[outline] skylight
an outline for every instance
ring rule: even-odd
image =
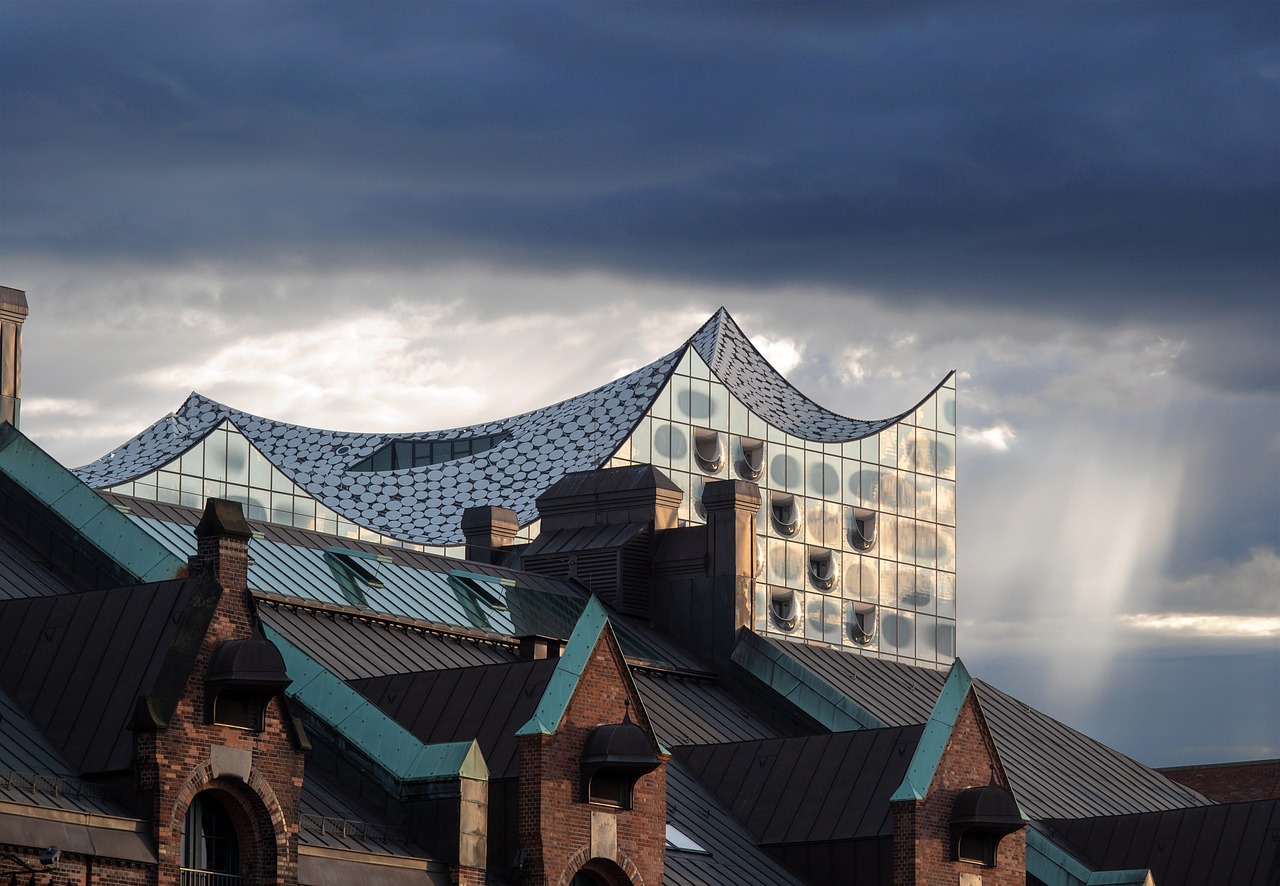
[[[710,852],[684,833],[668,822],[666,826],[666,847],[668,851],[674,850],[678,851],[710,854]]]

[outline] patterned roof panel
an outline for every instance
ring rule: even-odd
[[[794,388],[759,352],[724,308],[720,309],[690,340],[691,345],[726,386],[755,412],[777,428],[804,439],[825,442],[842,442],[868,436],[896,423],[911,413],[915,407],[897,416],[878,420],[863,420],[848,418],[821,407]]]
[[[515,510],[523,526],[537,519],[536,497],[567,473],[600,468],[635,428],[690,345],[746,405],[779,429],[810,440],[841,441],[866,436],[900,420],[902,416],[871,422],[846,418],[824,409],[801,395],[768,364],[722,307],[685,345],[667,356],[585,394],[521,415],[467,427],[421,433],[370,434],[324,430],[271,420],[231,408],[193,392],[177,412],[166,416],[128,442],[75,472],[88,485],[99,490],[135,479],[171,463],[227,420],[271,463],[308,494],[347,519],[390,538],[431,545],[455,545],[463,542],[459,521],[463,508],[498,504]],[[351,470],[357,464],[393,441],[447,440],[498,436],[493,446],[477,454],[425,466],[390,470]]]

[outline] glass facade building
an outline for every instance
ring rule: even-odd
[[[803,397],[769,366],[722,309],[680,349],[638,371],[573,399],[509,419],[431,434],[354,434],[306,428],[243,414],[194,394],[181,409],[78,473],[95,488],[198,508],[211,495],[242,501],[250,518],[377,542],[461,555],[460,516],[467,506],[495,504],[517,511],[523,540],[537,536],[536,496],[570,471],[648,463],[662,470],[683,489],[682,523],[703,523],[702,489],[710,480],[743,479],[759,484],[763,503],[757,517],[758,555],[753,626],[758,632],[936,668],[946,668],[956,656],[956,392],[952,373],[911,410],[886,420],[860,421],[833,414]]]

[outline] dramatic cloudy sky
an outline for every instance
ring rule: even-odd
[[[675,348],[721,303],[798,387],[834,410],[869,419],[905,409],[953,367],[960,372],[960,652],[975,673],[1151,764],[1280,756],[1280,28],[1277,3],[522,4],[9,3],[0,7],[0,283],[28,290],[23,428],[68,465],[92,460],[181,403],[191,389],[248,411],[307,424],[361,430],[425,430],[495,418],[581,392]]]

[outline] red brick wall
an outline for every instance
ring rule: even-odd
[[[631,720],[652,734],[630,686],[622,676],[625,665],[611,639],[603,634],[579,679],[577,688],[556,734],[519,737],[520,804],[519,819],[520,844],[526,853],[525,883],[564,886],[585,866],[612,883],[641,883],[660,886],[663,876],[665,848],[665,764],[638,780],[633,790],[631,810],[615,810],[580,802],[579,759],[588,733],[597,725],[621,722],[629,700]],[[613,817],[616,827],[617,854],[611,859],[591,863],[592,811]]]
[[[155,882],[156,870],[154,866],[112,859],[92,858],[64,851],[56,865],[47,868],[38,861],[42,850],[0,844],[0,883],[14,883],[33,886],[152,886]],[[15,856],[34,869],[34,873],[13,860]],[[11,881],[13,874],[17,879]]]
[[[158,884],[167,886],[178,881],[181,830],[187,809],[197,792],[213,790],[236,822],[246,886],[295,883],[297,872],[298,805],[303,776],[303,754],[289,731],[278,697],[268,704],[261,733],[207,723],[204,678],[215,648],[224,640],[249,638],[253,626],[247,589],[247,542],[241,538],[202,538],[191,568],[193,576],[201,576],[210,565],[224,588],[184,692],[167,729],[135,733],[135,758],[140,790],[151,792],[154,836],[159,858]],[[244,751],[251,755],[251,772],[247,783],[227,776],[215,778],[209,758],[213,745]]]
[[[991,779],[994,766],[996,784],[1009,789],[998,763],[993,744],[977,712],[971,691],[960,712],[925,800],[893,803],[894,833],[894,886],[954,886],[962,873],[977,874],[984,886],[1025,886],[1025,829],[1004,837],[999,844],[995,867],[988,867],[954,860],[950,839],[950,816],[957,796],[964,788],[986,786]]]
[[[1261,760],[1246,762],[1165,768],[1158,770],[1165,776],[1186,786],[1219,803],[1228,803],[1280,798],[1280,760]]]

